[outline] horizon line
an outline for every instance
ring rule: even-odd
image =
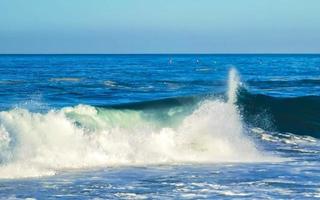
[[[320,52],[316,52],[298,53],[297,52],[293,53],[288,52],[286,53],[280,52],[256,53],[251,52],[237,53],[226,53],[220,52],[222,53],[0,53],[0,55],[320,55]]]

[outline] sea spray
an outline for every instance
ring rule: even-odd
[[[236,102],[237,98],[237,94],[240,82],[240,80],[236,69],[235,68],[231,68],[229,72],[228,81],[228,103],[234,104]]]
[[[0,141],[1,155],[0,178],[35,177],[35,176],[52,175],[61,170],[69,169],[132,165],[200,163],[227,162],[258,162],[272,160],[274,159],[264,155],[256,148],[254,143],[244,133],[241,118],[235,105],[237,87],[240,82],[236,72],[233,68],[229,74],[228,102],[219,99],[205,100],[190,114],[183,116],[178,126],[172,127],[169,123],[158,126],[159,119],[142,110],[118,109],[102,109],[87,105],[80,105],[59,110],[52,110],[44,114],[40,113],[34,113],[24,109],[16,109],[0,112]]]

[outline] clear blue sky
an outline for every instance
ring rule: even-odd
[[[320,0],[0,0],[0,53],[278,53],[295,53],[320,52]]]

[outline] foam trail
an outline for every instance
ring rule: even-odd
[[[31,112],[24,109],[16,109],[0,112],[0,178],[12,178],[31,177],[47,175],[52,175],[61,170],[70,169],[130,165],[169,164],[188,163],[235,162],[252,162],[269,161],[274,159],[261,153],[250,139],[244,132],[241,118],[235,105],[218,99],[203,101],[192,113],[181,117],[178,124],[174,126],[164,123],[158,123],[162,121],[153,114],[140,110],[116,109],[105,109],[84,105],[64,108],[60,110],[52,110],[44,114]],[[232,83],[229,87],[229,102],[235,102],[235,92],[235,73],[232,69],[229,79]],[[165,117],[173,120],[170,109]]]

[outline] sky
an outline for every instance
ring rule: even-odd
[[[320,53],[320,0],[315,0],[0,0],[0,54],[19,53],[27,54],[40,53],[46,54],[55,53],[109,53],[113,54],[122,53]]]

